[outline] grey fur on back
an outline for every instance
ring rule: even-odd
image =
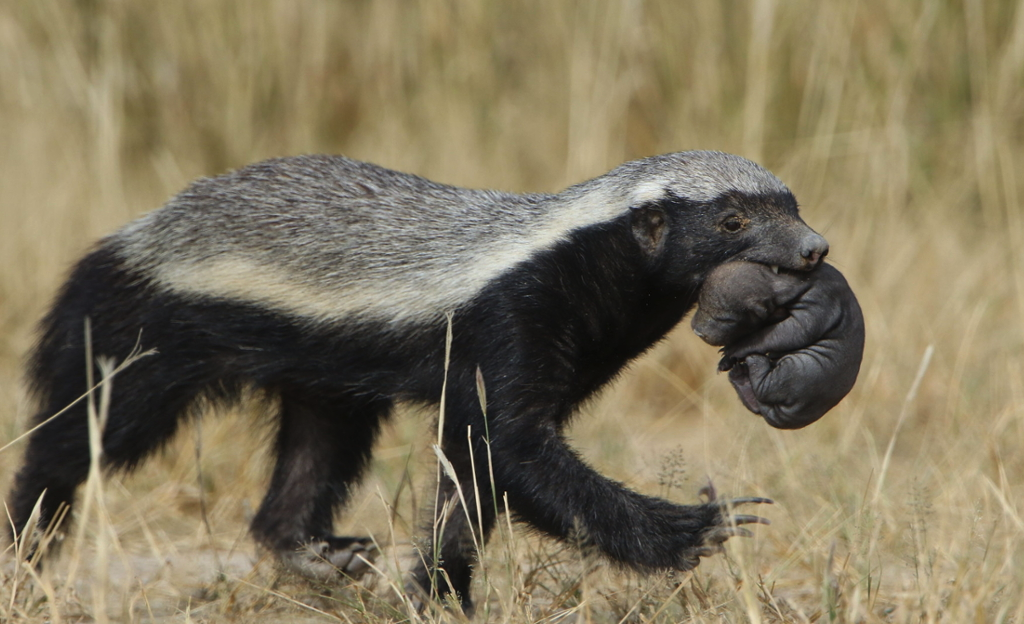
[[[467,301],[501,273],[565,238],[573,230],[617,218],[632,207],[661,200],[670,195],[704,203],[732,191],[759,194],[789,193],[787,188],[767,170],[743,158],[717,152],[682,152],[628,162],[600,177],[575,185],[556,195],[509,193],[453,187],[339,156],[302,156],[264,161],[221,176],[199,180],[162,207],[123,228],[104,242],[130,265],[160,286],[178,293],[253,302],[314,321],[328,322],[356,316],[389,322],[432,321]]]

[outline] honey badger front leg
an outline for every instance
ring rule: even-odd
[[[438,508],[448,505],[439,533],[440,543],[423,549],[421,563],[413,574],[414,586],[439,596],[455,593],[467,611],[472,608],[469,589],[477,548],[495,523],[493,492],[500,498],[505,496],[515,517],[554,537],[594,549],[618,563],[644,573],[656,570],[688,570],[697,566],[702,558],[722,551],[722,543],[730,537],[751,535],[740,525],[769,522],[759,516],[732,513],[733,506],[749,503],[772,503],[768,498],[752,497],[724,500],[717,498],[711,486],[702,490],[708,500],[700,505],[681,505],[637,493],[589,468],[569,446],[556,423],[566,419],[542,411],[522,413],[504,418],[496,413],[490,424],[490,451],[494,474],[493,491],[486,468],[488,450],[482,434],[475,437],[474,452],[477,477],[474,483],[468,455],[468,443],[454,444],[446,440],[446,455],[459,478],[464,507],[454,483],[444,475]],[[474,538],[472,533],[482,526],[485,534]]]
[[[707,502],[696,505],[682,505],[637,493],[593,470],[568,446],[560,431],[543,424],[543,418],[530,418],[528,423],[507,423],[494,433],[505,441],[494,456],[495,478],[500,489],[507,493],[513,513],[537,528],[557,538],[577,541],[584,547],[594,548],[614,561],[638,571],[669,570],[688,570],[698,565],[700,558],[717,552],[721,543],[733,535],[750,535],[738,525],[768,522],[752,515],[733,515],[732,505],[747,503],[771,503],[769,499],[752,497],[727,501],[719,500],[709,488]]]

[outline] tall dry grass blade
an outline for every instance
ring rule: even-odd
[[[4,508],[8,523],[11,528],[12,542],[4,552],[13,551],[14,559],[17,564],[12,574],[12,578],[9,585],[10,597],[8,608],[9,612],[14,613],[20,582],[21,562],[25,560],[23,553],[31,544],[29,536],[36,532],[28,529],[37,525],[41,507],[42,495],[36,501],[27,521],[25,529],[20,535],[5,500]]]
[[[482,509],[480,499],[480,490],[477,478],[475,459],[475,454],[473,448],[473,443],[472,430],[471,426],[467,426],[467,441],[470,459],[470,466],[473,477],[474,499],[475,509],[478,521],[479,541],[477,554],[481,562],[482,562],[483,552],[478,548],[482,546],[485,533],[483,523]],[[470,527],[472,527],[472,518],[467,516]],[[481,569],[484,569],[483,563],[480,563]]]
[[[224,566],[214,540],[214,533],[209,518],[207,507],[206,485],[202,465],[202,419],[197,417],[194,424],[193,434],[194,444],[194,453],[196,469],[196,479],[200,516],[206,532],[207,540],[219,574],[223,575],[225,570]]]
[[[473,541],[474,548],[480,553],[481,545],[477,535],[473,528],[472,518],[469,505],[467,501],[457,474],[453,466],[439,446],[434,445],[432,448],[444,472],[454,483],[456,489],[458,504],[462,509],[465,515]]]
[[[444,374],[438,408],[438,420],[436,441],[435,445],[436,453],[440,454],[440,449],[443,443],[446,405],[448,376],[453,336],[452,326],[453,320],[453,311],[446,311],[446,331],[444,365]],[[436,481],[433,510],[432,533],[433,562],[440,561],[440,537],[443,533],[443,527],[447,518],[444,508],[439,509],[438,504],[441,497],[442,475],[442,465],[439,460],[436,470]],[[435,597],[437,585],[436,578],[436,567],[432,567],[431,587],[428,589],[431,600]],[[439,511],[444,519],[439,516]]]
[[[102,623],[109,621],[107,599],[109,592],[109,551],[111,538],[115,541],[114,549],[121,550],[106,507],[103,484],[103,436],[109,416],[114,374],[123,368],[117,366],[113,359],[105,357],[94,357],[91,332],[91,320],[86,316],[84,323],[87,387],[100,390],[98,405],[94,390],[87,393],[86,399],[88,436],[90,462],[83,494],[83,506],[74,542],[74,547],[65,585],[66,592],[73,589],[82,558],[86,532],[95,509],[96,518],[95,537],[95,556],[90,562],[93,568],[90,586],[92,596],[93,618]],[[94,383],[94,366],[100,370],[100,382]]]
[[[984,476],[984,484],[989,488],[1000,504],[1005,514],[1022,535],[1024,535],[1024,519],[1022,519],[1015,507],[1011,502],[1003,488],[998,487],[989,477]]]
[[[917,372],[904,400],[882,462],[871,503],[873,507],[877,503],[884,485],[897,438],[916,396],[921,383],[927,371],[934,353],[934,345],[928,345],[923,354]]]
[[[494,513],[497,519],[499,513],[497,487],[494,475],[493,459],[487,407],[486,384],[481,369],[477,366],[475,373],[476,388],[484,423],[485,432],[485,444],[487,451],[488,474]]]
[[[395,596],[401,603],[410,621],[417,622],[421,621],[420,608],[413,602],[414,589],[407,589],[403,577],[403,570],[398,558],[398,553],[395,549],[392,553],[393,559],[389,562],[390,566],[386,568],[368,559],[364,559],[367,566],[380,578],[384,579]],[[390,513],[388,522],[389,538],[391,544],[397,544],[398,540],[395,532],[394,521],[394,515]],[[384,491],[377,489],[378,498],[385,507],[391,506],[384,497]],[[378,551],[383,551],[378,544]]]
[[[33,579],[36,584],[41,588],[47,600],[49,608],[50,618],[53,624],[61,624],[63,618],[57,600],[57,592],[53,585],[50,574],[46,572],[39,574],[36,569],[36,567],[29,562],[23,562],[22,565]]]
[[[102,495],[97,495],[98,482],[102,480],[100,465],[102,457],[102,430],[99,423],[99,418],[94,392],[88,392],[86,398],[87,431],[90,459],[88,474],[82,496],[82,506],[74,541],[73,551],[67,577],[67,588],[72,588],[75,582],[85,540],[85,534],[90,522],[92,509],[99,502]],[[101,378],[100,384],[94,384],[94,367],[98,364],[93,358],[90,320],[87,316],[84,321],[85,359],[86,383],[87,387],[100,389],[106,379]],[[101,614],[94,613],[93,617],[106,618],[105,604]]]
[[[444,374],[439,404],[439,413],[437,431],[437,438],[436,445],[441,446],[443,442],[443,437],[445,422],[445,414],[447,391],[448,376],[453,336],[452,326],[453,320],[453,312],[450,311],[446,313],[446,332],[445,345],[444,368]]]
[[[753,0],[753,9],[750,16],[750,36],[747,42],[748,49],[747,54],[746,81],[743,122],[743,143],[745,156],[756,161],[762,160],[765,137],[766,118],[769,99],[770,71],[772,32],[776,7],[776,0]]]

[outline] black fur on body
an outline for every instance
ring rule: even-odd
[[[729,371],[729,378],[744,405],[776,428],[793,429],[806,426],[816,421],[841,401],[853,387],[859,372],[865,340],[864,318],[856,298],[842,274],[831,265],[823,264],[813,272],[778,271],[761,264],[738,261],[720,265],[706,279],[699,298],[699,307],[692,320],[693,331],[711,345],[724,346],[719,371]]]
[[[253,536],[285,561],[315,573],[316,554],[345,569],[331,554],[353,546],[352,539],[332,536],[333,519],[370,460],[374,438],[397,401],[437,403],[444,380],[446,312],[451,312],[453,334],[442,445],[460,480],[474,518],[451,514],[436,559],[429,543],[412,578],[419,587],[442,596],[454,591],[466,607],[475,556],[469,531],[481,524],[488,533],[496,522],[490,487],[474,488],[469,445],[477,458],[477,483],[488,483],[484,431],[489,429],[496,492],[507,497],[517,518],[556,538],[580,540],[619,563],[638,570],[690,569],[753,516],[730,516],[721,501],[685,507],[636,493],[590,469],[568,446],[562,433],[578,405],[673,328],[694,304],[705,276],[721,263],[737,258],[799,270],[814,269],[828,245],[799,218],[794,197],[774,176],[747,160],[714,152],[687,152],[635,161],[555,195],[517,195],[455,188],[340,157],[310,156],[266,161],[217,178],[200,180],[169,203],[105,239],[77,264],[44,321],[28,374],[39,403],[38,423],[73,401],[85,390],[83,319],[90,318],[94,353],[124,359],[137,343],[157,351],[118,374],[102,445],[108,468],[129,470],[167,441],[200,399],[233,400],[246,388],[256,388],[281,400],[275,465],[268,493],[252,523]],[[89,458],[84,407],[80,404],[32,434],[10,501],[16,531],[24,531],[34,504],[42,496],[40,527],[45,528],[86,476]],[[474,380],[478,366],[487,385],[489,423],[484,424]],[[455,485],[445,477],[440,501],[455,499]]]

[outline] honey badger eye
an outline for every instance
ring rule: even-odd
[[[732,216],[727,218],[722,222],[721,227],[726,231],[730,233],[735,233],[744,228],[744,222],[739,216]]]

